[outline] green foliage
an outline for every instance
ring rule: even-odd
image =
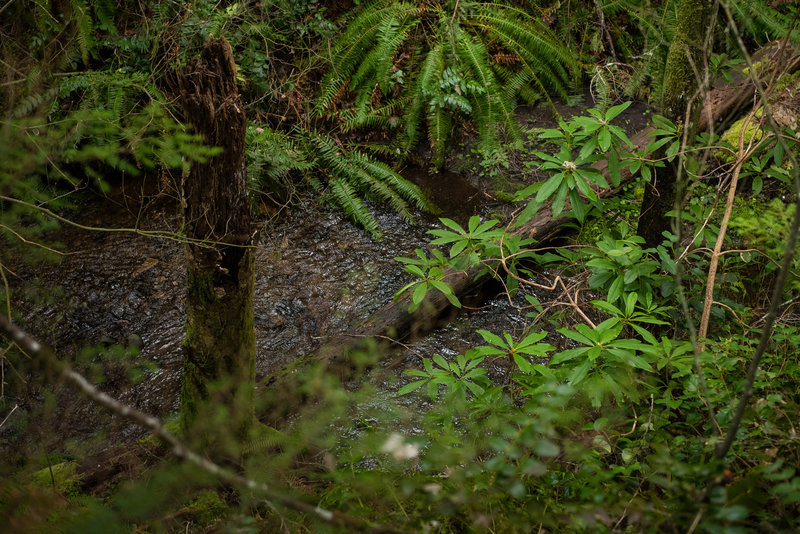
[[[2,233],[7,242],[19,244],[21,238],[32,238],[52,228],[55,221],[41,209],[45,204],[52,210],[68,206],[68,199],[63,196],[53,199],[60,193],[78,188],[91,179],[100,189],[107,188],[105,173],[110,169],[136,174],[141,167],[152,169],[158,166],[169,168],[180,168],[192,161],[200,161],[217,152],[201,145],[198,138],[184,131],[183,127],[172,120],[158,104],[151,104],[137,113],[129,114],[122,123],[112,110],[100,111],[74,111],[52,122],[42,119],[20,119],[4,121],[0,127],[0,188],[3,192],[4,208],[0,217]],[[19,225],[23,218],[36,224]]]
[[[555,332],[528,324],[511,332],[478,331],[479,345],[454,355],[421,355],[421,367],[408,369],[396,393],[367,385],[361,376],[345,387],[322,367],[288,373],[262,393],[260,414],[271,419],[291,407],[293,413],[281,431],[260,427],[245,444],[228,435],[238,469],[303,504],[310,502],[367,522],[369,527],[438,532],[672,532],[797,531],[800,514],[800,454],[797,447],[799,333],[790,312],[783,315],[759,369],[732,454],[720,461],[712,459],[719,432],[727,429],[747,381],[747,367],[763,325],[760,313],[726,299],[737,283],[725,278],[714,298],[738,315],[720,313],[711,337],[694,346],[687,333],[691,316],[677,317],[675,275],[681,266],[688,306],[699,305],[709,250],[720,231],[716,188],[693,185],[681,217],[689,238],[672,237],[678,259],[666,248],[646,249],[625,223],[600,234],[590,247],[542,251],[533,240],[513,235],[496,221],[472,217],[464,227],[447,218],[432,234],[431,248],[399,260],[414,279],[396,294],[410,293],[411,310],[422,309],[428,292],[439,291],[457,308],[462,305],[447,282],[446,273],[482,268],[482,274],[502,278],[513,304],[519,284],[541,280],[540,264],[591,291],[593,309],[565,286],[574,313],[547,314]],[[308,40],[327,31],[323,13],[304,1],[233,4],[222,10],[204,0],[187,9],[167,1],[153,4],[151,30],[130,35],[118,17],[133,10],[133,4],[105,0],[90,6],[82,0],[69,2],[67,57],[76,64],[100,60],[114,41],[120,47],[109,68],[58,77],[60,84],[40,85],[14,100],[0,129],[0,222],[6,243],[20,243],[53,226],[40,207],[61,211],[60,191],[102,182],[106,171],[185,165],[213,154],[171,119],[149,69],[157,50],[169,50],[166,61],[177,61],[210,32],[223,32],[233,38],[247,92],[276,95],[303,87],[289,76],[271,74],[285,60],[272,52],[293,49],[289,28]],[[455,121],[473,119],[481,137],[479,156],[493,161],[504,132],[514,138],[511,105],[542,86],[563,84],[567,76],[546,77],[570,62],[553,56],[552,34],[537,20],[555,12],[565,19],[569,8],[593,17],[591,6],[567,3],[530,15],[506,4],[377,2],[361,10],[330,52],[341,68],[323,80],[322,109],[344,121],[342,130],[403,125],[406,144],[420,135],[424,121],[440,164]],[[34,474],[36,488],[3,487],[0,510],[1,531],[132,532],[183,531],[193,525],[232,531],[351,531],[328,522],[324,510],[298,512],[266,500],[249,486],[218,488],[219,481],[185,465],[163,462],[138,481],[110,489],[103,500],[77,495],[76,486],[55,484],[67,499],[52,499],[49,468]],[[386,166],[321,133],[300,129],[289,132],[252,124],[248,129],[248,172],[259,187],[273,194],[302,179],[376,235],[379,230],[363,199],[386,201],[406,217],[424,202],[421,193]],[[550,175],[518,196],[529,203],[517,220],[524,225],[544,201],[554,200],[553,210],[585,221],[591,213],[610,209],[594,190],[616,185],[625,166],[646,181],[658,163],[647,159],[654,150],[665,147],[668,158],[681,157],[678,126],[658,117],[652,143],[640,154],[629,154],[630,141],[613,122],[628,104],[593,110],[541,135],[557,149],[536,154]],[[628,52],[646,51],[634,82],[656,74],[674,22],[675,3],[603,2],[597,3],[610,19],[626,17],[648,29],[644,35],[623,37],[618,26],[610,31]],[[779,259],[795,205],[753,199],[731,219],[736,248],[756,247]],[[786,187],[790,174],[783,149],[771,144],[742,167],[757,192]],[[730,4],[740,17],[750,16],[750,39],[786,23],[769,5],[756,1]],[[32,12],[35,53],[46,58],[45,41],[59,33],[45,9]],[[82,354],[90,371],[131,356],[111,348],[102,360],[91,349]],[[213,411],[197,431],[205,437],[215,435],[230,413]],[[725,277],[750,268],[744,252],[724,255]],[[520,291],[539,317],[551,296]],[[142,441],[148,463],[163,455],[157,440]],[[599,54],[598,30],[593,28],[581,46]],[[762,292],[767,278],[758,270],[747,280]],[[56,478],[75,468],[72,462],[52,466]],[[609,167],[607,179],[589,167],[603,160]],[[715,65],[723,77],[732,64],[720,56]],[[379,369],[374,354],[356,363]],[[353,105],[337,110],[349,90]],[[0,246],[0,260],[15,249]],[[531,56],[537,35],[543,48]]]
[[[552,155],[537,150],[532,153],[544,162],[540,168],[553,173],[544,183],[535,183],[517,192],[517,200],[523,200],[537,193],[530,202],[518,224],[522,224],[534,214],[544,202],[552,199],[552,216],[561,214],[568,199],[570,203],[571,213],[580,222],[584,221],[591,206],[598,206],[598,198],[594,188],[609,189],[609,185],[604,176],[590,165],[603,159],[608,162],[609,176],[613,185],[620,185],[621,158],[632,156],[623,151],[623,147],[632,148],[632,144],[623,130],[610,123],[631,104],[627,102],[602,112],[596,109],[588,109],[589,116],[580,116],[567,121],[561,121],[558,129],[545,129],[538,134],[539,139],[558,143],[558,152]],[[642,159],[633,159],[630,165],[632,172],[643,171],[646,166],[641,164]]]
[[[465,398],[467,389],[475,395],[481,395],[486,390],[479,384],[486,381],[481,380],[486,374],[486,369],[477,367],[484,359],[483,355],[475,353],[469,353],[464,355],[459,354],[453,362],[448,362],[440,355],[434,355],[432,359],[423,358],[424,371],[412,369],[403,372],[408,376],[422,379],[413,381],[398,389],[398,395],[409,394],[427,384],[427,392],[431,400],[436,400],[439,394],[439,385],[445,385],[448,394],[457,394]]]
[[[655,102],[661,101],[668,48],[676,31],[678,2],[667,2],[649,3],[636,0],[600,2],[609,22],[616,47],[623,53],[629,63],[635,65],[628,83],[627,94],[646,97]],[[753,49],[768,42],[790,36],[796,40],[797,32],[790,32],[794,10],[785,4],[775,4],[761,0],[732,0],[726,3],[747,46]],[[719,14],[712,28],[714,42],[724,51],[738,50],[738,44],[728,22],[725,12],[720,7]],[[737,70],[741,65],[735,60],[728,60],[725,52],[718,56],[711,55],[712,74],[720,74],[728,80],[730,69]]]
[[[413,222],[412,209],[428,209],[428,200],[418,187],[401,176],[384,163],[373,158],[356,149],[349,149],[339,144],[337,140],[320,133],[299,128],[288,134],[265,127],[249,125],[247,135],[248,150],[246,156],[249,177],[263,190],[280,197],[291,187],[290,179],[293,174],[301,176],[327,201],[343,210],[357,224],[361,226],[377,239],[381,236],[377,221],[363,202],[362,198],[386,203],[405,220]]]
[[[522,141],[519,127],[513,114],[514,99],[532,88],[539,92],[549,88],[565,94],[568,83],[568,69],[575,69],[574,57],[541,21],[522,10],[502,3],[462,2],[452,9],[438,2],[417,5],[398,1],[382,1],[369,4],[352,19],[329,50],[330,69],[324,78],[315,105],[316,114],[345,118],[349,128],[360,126],[392,126],[402,121],[394,115],[394,103],[388,118],[386,103],[401,99],[405,151],[413,150],[418,141],[423,121],[427,123],[428,139],[435,153],[435,166],[442,167],[454,119],[469,118],[478,130],[480,147],[487,153],[499,150],[501,131],[517,142]],[[346,91],[353,93],[352,107],[336,110]]]
[[[314,164],[328,180],[331,201],[343,209],[347,215],[377,238],[381,237],[377,222],[357,195],[361,195],[388,203],[404,220],[413,221],[409,203],[420,209],[427,207],[427,201],[419,188],[395,172],[387,165],[356,150],[349,151],[337,144],[334,139],[311,132],[308,142],[314,158]],[[317,185],[318,191],[323,190]]]
[[[444,280],[444,268],[448,262],[439,250],[435,249],[431,251],[432,257],[428,257],[422,249],[416,249],[417,258],[411,258],[399,257],[395,259],[406,264],[403,270],[418,278],[404,286],[395,293],[394,300],[398,300],[401,295],[408,291],[411,291],[411,303],[408,310],[412,312],[419,308],[430,289],[435,289],[444,294],[452,305],[460,308],[461,304],[451,288]]]
[[[768,204],[744,211],[731,220],[731,228],[744,239],[748,247],[762,250],[771,261],[766,262],[765,269],[766,273],[774,272],[777,268],[776,262],[786,254],[786,240],[788,236],[790,224],[795,212],[795,203],[788,204],[777,198],[771,200]],[[800,259],[796,255],[791,266],[794,273],[791,277],[789,285],[790,291],[800,289],[800,280],[797,275],[800,271]]]
[[[588,249],[586,265],[592,269],[592,275],[589,280],[589,287],[593,289],[602,289],[607,293],[609,302],[613,304],[625,294],[641,295],[646,298],[655,295],[655,289],[660,288],[661,296],[668,297],[674,290],[674,286],[669,277],[661,274],[662,264],[650,255],[657,251],[642,249],[644,239],[632,233],[628,226],[622,222],[616,230],[607,231],[597,243],[597,248]],[[675,270],[674,264],[663,247],[659,247],[658,253],[668,266],[670,272],[674,274]]]
[[[50,465],[33,473],[31,481],[33,485],[42,488],[51,488],[58,493],[67,496],[73,496],[80,493],[82,483],[80,475],[75,473],[77,466],[76,461],[66,461]]]

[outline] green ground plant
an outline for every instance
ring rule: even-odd
[[[703,246],[713,246],[720,231],[708,202],[698,195],[681,216],[693,250],[667,247],[645,250],[626,224],[601,234],[594,247],[561,252],[564,272],[577,276],[584,267],[588,272],[587,285],[604,297],[592,302],[600,317],[581,314],[577,325],[558,329],[568,348],[547,345],[547,358],[537,363],[517,359],[508,384],[465,389],[458,364],[443,380],[435,369],[406,371],[414,380],[400,390],[405,395],[423,385],[444,384],[451,392],[467,396],[463,412],[514,425],[506,433],[490,434],[481,473],[490,472],[494,489],[505,488],[516,504],[494,502],[486,507],[471,501],[451,518],[450,529],[472,514],[491,516],[492,528],[520,531],[543,526],[578,531],[662,531],[688,523],[703,531],[716,532],[795,528],[793,518],[763,513],[767,502],[785,512],[797,505],[796,476],[774,445],[790,437],[791,429],[758,414],[795,404],[782,394],[781,378],[793,380],[776,365],[796,366],[785,342],[796,343],[794,320],[787,318],[776,330],[753,385],[755,401],[744,410],[743,427],[736,436],[733,455],[718,457],[719,442],[736,417],[734,408],[748,387],[748,363],[761,331],[740,321],[748,315],[742,306],[722,296],[727,283],[736,286],[736,277],[722,277],[716,330],[701,346],[683,332],[697,317],[674,312],[688,299],[702,299],[700,288],[690,282],[681,288],[677,274],[688,273],[702,285],[709,258]],[[520,419],[543,417],[541,410],[535,416],[527,402],[539,402],[544,394],[556,399],[558,391],[567,392],[557,416],[551,414],[548,444],[524,439],[527,426]],[[730,226],[754,232],[751,243],[765,242],[767,233],[787,236],[792,212],[773,200],[776,228],[768,229],[746,213]],[[563,127],[552,134],[560,140],[563,157],[582,152],[586,137],[568,146],[578,128]],[[484,244],[471,261],[448,259],[450,268],[459,269],[496,258],[485,253],[492,245]],[[529,274],[537,263],[552,269],[560,261],[552,255],[539,253],[525,256]],[[510,334],[490,335],[497,354],[514,350]],[[670,125],[661,121],[662,134],[649,147],[675,142]],[[475,370],[480,348],[459,357]],[[459,253],[468,248],[467,236],[452,234]],[[456,499],[457,489],[445,485],[437,497]],[[775,172],[776,162],[758,166],[763,178]],[[583,430],[565,434],[557,422],[564,421]],[[441,434],[448,428],[444,417],[431,416]],[[432,445],[422,455],[421,465],[428,465],[436,447]],[[730,257],[725,270],[742,268],[741,259]],[[676,144],[669,157],[683,157],[683,149]],[[533,340],[556,339],[542,331]],[[697,501],[691,504],[679,495],[695,495]],[[522,526],[501,523],[513,516]],[[562,167],[554,164],[550,172],[563,175]],[[793,457],[799,452],[794,448],[781,450]],[[519,506],[532,514],[520,519]],[[443,359],[437,364],[445,370],[451,363]],[[445,410],[441,400],[430,411]],[[672,243],[684,243],[683,237],[673,236]],[[531,217],[535,210],[525,210],[523,217]]]
[[[478,131],[480,151],[485,155],[499,153],[503,134],[519,144],[522,135],[513,112],[516,97],[532,99],[546,95],[545,90],[556,90],[565,95],[577,65],[573,54],[557,40],[550,29],[528,11],[505,3],[461,2],[435,2],[415,3],[379,0],[368,5],[353,18],[331,47],[327,58],[330,65],[315,103],[315,113],[341,119],[347,129],[402,126],[402,143],[404,154],[414,150],[425,124],[436,167],[442,168],[455,120],[469,119]],[[349,92],[353,94],[352,101],[342,98]]]

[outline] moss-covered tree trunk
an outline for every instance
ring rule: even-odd
[[[698,76],[704,72],[703,58],[706,39],[711,17],[713,2],[706,0],[680,0],[674,37],[669,49],[665,71],[661,109],[663,115],[677,124],[682,132],[687,130],[689,143],[695,138],[702,103],[702,95],[698,90]],[[670,219],[666,214],[675,207],[680,158],[675,158],[672,162],[657,170],[651,182],[646,186],[638,226],[638,234],[644,238],[648,247],[658,246],[663,240],[663,232],[671,229]],[[686,114],[691,104],[691,111],[687,123]]]
[[[213,39],[205,44],[200,57],[178,74],[178,83],[185,116],[209,146],[222,147],[222,152],[203,163],[193,165],[183,184],[183,209],[186,234],[192,241],[186,246],[187,280],[185,355],[181,395],[181,417],[184,428],[190,428],[201,420],[213,424],[226,423],[234,436],[241,435],[253,421],[253,391],[255,375],[255,338],[253,318],[254,266],[253,235],[244,158],[246,122],[244,110],[236,85],[236,72],[230,44],[224,39]]]

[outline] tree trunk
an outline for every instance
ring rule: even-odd
[[[686,138],[692,144],[696,135],[702,102],[702,93],[698,91],[698,77],[704,72],[703,57],[706,36],[711,19],[712,3],[706,0],[680,0],[674,37],[669,49],[666,66],[661,109],[662,114],[679,126],[679,131],[686,132]],[[675,207],[676,196],[678,192],[677,183],[681,158],[676,158],[657,172],[646,186],[637,231],[645,240],[647,248],[658,246],[663,240],[663,232],[671,229],[671,220],[666,214]],[[686,122],[686,111],[691,103],[692,111]]]
[[[253,318],[254,267],[253,233],[244,160],[246,121],[244,110],[236,85],[236,72],[231,47],[225,39],[212,39],[204,45],[201,56],[177,75],[181,98],[186,118],[209,145],[222,148],[222,152],[204,162],[193,165],[183,184],[183,207],[185,228],[189,243],[186,247],[187,279],[185,354],[181,394],[181,421],[186,430],[201,420],[214,424],[208,415],[219,417],[236,436],[244,433],[253,420],[253,391],[255,375],[255,336]],[[217,413],[206,412],[213,406]]]

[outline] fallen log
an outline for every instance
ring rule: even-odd
[[[354,329],[331,338],[321,347],[301,360],[321,361],[326,363],[330,371],[346,379],[352,370],[348,361],[349,354],[363,345],[365,338],[390,337],[396,340],[403,340],[425,334],[435,326],[438,318],[452,306],[446,297],[438,291],[430,291],[416,313],[408,313],[410,297],[406,295],[385,305]],[[750,77],[743,77],[733,84],[714,89],[707,94],[699,125],[700,131],[706,131],[711,126],[720,127],[730,121],[743,106],[752,101],[756,89]],[[532,219],[520,227],[509,230],[509,234],[535,238],[541,245],[555,236],[573,219],[569,217],[552,217],[550,204],[545,204]],[[773,61],[769,69],[760,70],[760,74],[795,72],[800,66],[800,56],[795,48],[790,49],[774,44],[759,51],[754,57],[763,62]],[[477,278],[483,268],[477,267],[464,272],[449,269],[445,274],[445,280],[459,297],[476,290],[490,278],[486,276]],[[650,140],[649,134],[654,130],[649,126],[631,137],[635,152],[642,151]],[[622,171],[621,187],[597,192],[599,197],[606,198],[615,195],[632,178],[626,166]],[[273,384],[289,370],[285,370],[267,378],[267,385]],[[605,162],[596,167],[606,175]],[[293,371],[302,361],[290,366]]]

